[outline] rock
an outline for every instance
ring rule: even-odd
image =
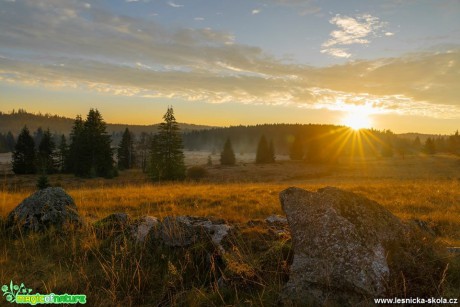
[[[172,217],[168,216],[163,220],[159,229],[158,235],[167,246],[176,247],[186,247],[200,240],[210,239],[214,245],[221,248],[221,241],[225,238],[232,227],[221,222],[214,222],[206,218],[199,217],[183,216]]]
[[[128,227],[131,220],[127,213],[113,213],[102,219],[94,223],[94,227],[96,231],[97,237],[112,237],[118,235],[123,234]]]
[[[406,251],[404,247],[412,247],[423,255],[423,246],[407,240],[417,237],[409,233],[411,229],[379,204],[364,197],[335,188],[327,187],[315,193],[297,188],[288,188],[280,193],[280,200],[291,230],[294,253],[289,280],[284,289],[283,297],[286,302],[302,305],[334,305],[349,306],[366,305],[375,297],[383,297],[390,292],[389,285],[397,284],[389,278],[404,273],[408,281],[410,276],[417,280],[412,274],[417,274],[420,270],[415,268],[415,272],[403,272],[399,270],[411,269],[405,264],[411,262],[414,267],[415,251],[412,255],[410,250]],[[398,269],[392,272],[392,263],[398,263]],[[438,272],[438,266],[429,272]],[[418,283],[417,289],[424,289]]]
[[[76,226],[81,225],[82,221],[75,204],[73,200],[62,188],[56,187],[49,187],[38,191],[22,201],[7,217],[6,224],[7,229],[17,230],[19,229],[24,232],[37,232],[44,231],[50,228],[54,228],[60,230],[66,230],[66,227],[71,225]]]
[[[134,221],[130,226],[130,228],[131,234],[135,241],[141,243],[145,241],[150,232],[158,226],[160,222],[159,221],[156,217],[148,216],[144,216]]]
[[[287,224],[287,218],[279,215],[271,215],[264,220],[269,224],[280,224],[282,225]]]

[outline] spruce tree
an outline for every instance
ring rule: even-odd
[[[111,139],[106,130],[106,125],[101,115],[97,109],[90,109],[85,121],[78,115],[75,121],[70,137],[71,143],[69,147],[69,151],[67,158],[66,169],[78,176],[83,177],[112,177],[116,174],[113,165],[113,155],[111,147]]]
[[[130,169],[133,167],[135,159],[134,144],[134,135],[130,132],[128,128],[126,128],[122,136],[122,139],[118,147],[118,165],[119,169]]]
[[[41,172],[49,174],[56,172],[56,163],[55,154],[56,146],[52,137],[51,133],[48,128],[43,134],[39,145],[38,152],[38,166]]]
[[[304,153],[303,144],[299,136],[296,136],[290,148],[289,155],[291,160],[302,160],[304,156]]]
[[[157,134],[153,136],[150,154],[150,174],[153,180],[181,180],[185,178],[185,169],[182,139],[179,127],[174,116],[173,107],[168,107],[167,111],[163,117],[164,122],[159,125]]]
[[[97,109],[90,109],[83,127],[82,136],[82,148],[83,152],[82,155],[84,158],[82,165],[82,175],[86,177],[113,177],[114,175],[113,162],[113,155],[111,147],[111,138],[106,131],[106,125],[100,113]]]
[[[228,137],[224,145],[223,150],[221,153],[220,161],[221,165],[235,165],[235,156],[230,139]]]
[[[35,144],[33,139],[26,125],[21,132],[18,136],[17,142],[15,146],[15,149],[12,155],[12,166],[14,174],[32,174],[36,172],[36,161]]]
[[[424,152],[430,155],[432,155],[436,153],[436,148],[435,141],[431,138],[427,138],[425,142],[424,148]]]
[[[273,162],[273,155],[271,155],[268,143],[264,135],[262,135],[259,141],[256,153],[256,160],[255,162],[259,164],[264,163],[269,163]]]

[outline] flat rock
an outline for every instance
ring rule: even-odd
[[[201,217],[183,216],[177,216],[175,217],[169,216],[164,218],[159,228],[157,236],[168,246],[175,247],[186,247],[200,240],[210,239],[214,245],[221,247],[221,241],[225,238],[232,227],[222,222],[214,222],[206,218]]]
[[[6,229],[19,230],[26,232],[37,232],[44,231],[50,228],[54,228],[63,231],[65,231],[69,225],[77,226],[81,225],[82,221],[75,204],[73,200],[62,188],[56,187],[51,187],[37,191],[21,202],[8,216],[6,222]]]

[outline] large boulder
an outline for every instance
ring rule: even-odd
[[[398,283],[391,279],[397,276],[411,276],[411,282],[420,282],[411,270],[411,264],[405,267],[406,263],[414,263],[419,255],[430,255],[422,250],[427,248],[419,241],[412,228],[406,225],[379,204],[362,196],[335,188],[329,187],[312,192],[297,188],[288,188],[280,193],[280,200],[291,230],[294,252],[294,257],[290,272],[289,280],[284,289],[283,298],[285,302],[303,305],[333,305],[348,306],[369,305],[373,298],[395,293],[391,287]],[[434,266],[429,272],[439,273],[442,268],[438,267],[439,263],[431,262],[426,266]],[[423,289],[419,283],[415,289]],[[404,287],[408,284],[404,279]]]
[[[38,232],[53,228],[64,231],[70,226],[76,226],[81,225],[82,221],[75,204],[73,200],[62,188],[56,187],[51,187],[36,192],[21,202],[8,216],[6,222],[6,228],[14,231],[19,230],[24,233],[33,232]]]

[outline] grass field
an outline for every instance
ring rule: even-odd
[[[132,216],[152,215],[160,218],[170,215],[194,215],[221,218],[233,223],[240,223],[263,219],[272,214],[282,214],[278,197],[280,191],[290,186],[298,186],[312,191],[325,186],[333,186],[359,193],[378,202],[403,220],[416,219],[424,221],[436,232],[437,241],[449,246],[460,246],[460,161],[458,157],[443,155],[432,156],[412,156],[405,158],[354,160],[343,160],[334,165],[313,165],[285,160],[271,165],[256,165],[248,160],[239,161],[238,165],[233,167],[222,167],[218,165],[207,167],[208,176],[199,182],[189,181],[178,183],[151,183],[147,176],[137,170],[120,172],[120,176],[112,180],[100,179],[78,179],[72,176],[59,174],[50,176],[50,184],[62,186],[74,199],[81,213],[87,222],[93,222],[111,213],[124,211]],[[111,258],[101,252],[100,243],[92,233],[63,242],[53,238],[44,244],[52,251],[49,255],[40,248],[43,239],[33,237],[18,241],[5,240],[0,243],[0,280],[24,279],[37,288],[52,291],[76,289],[89,294],[93,299],[97,295],[110,299],[97,301],[97,305],[129,305],[146,303],[139,297],[153,281],[144,275],[153,273],[160,268],[136,268],[126,263],[131,258],[139,266],[143,263],[145,255],[137,251],[129,252],[117,250],[119,258]],[[155,302],[166,298],[170,304],[214,305],[248,303],[255,305],[267,305],[282,287],[281,273],[259,279],[263,287],[256,291],[236,290],[227,296],[223,293],[202,289],[195,284],[190,288],[183,284],[172,292],[166,291],[161,298],[149,298]],[[4,173],[0,195],[0,216],[4,217],[19,203],[35,189],[36,176],[12,176]],[[454,259],[450,269],[447,294],[460,296],[459,291],[451,290],[460,285],[460,276],[458,260]],[[205,164],[208,153],[198,153],[187,161],[189,165]],[[246,263],[251,263],[256,267],[254,256],[249,248],[243,254]],[[286,254],[281,248],[277,256],[286,262]],[[48,273],[57,264],[59,273]],[[128,285],[130,281],[140,284],[137,288]],[[173,264],[177,269],[181,261],[176,259]],[[189,295],[203,298],[194,302]],[[271,284],[266,278],[278,280]],[[58,246],[65,245],[66,253]],[[116,273],[123,269],[125,273]]]

